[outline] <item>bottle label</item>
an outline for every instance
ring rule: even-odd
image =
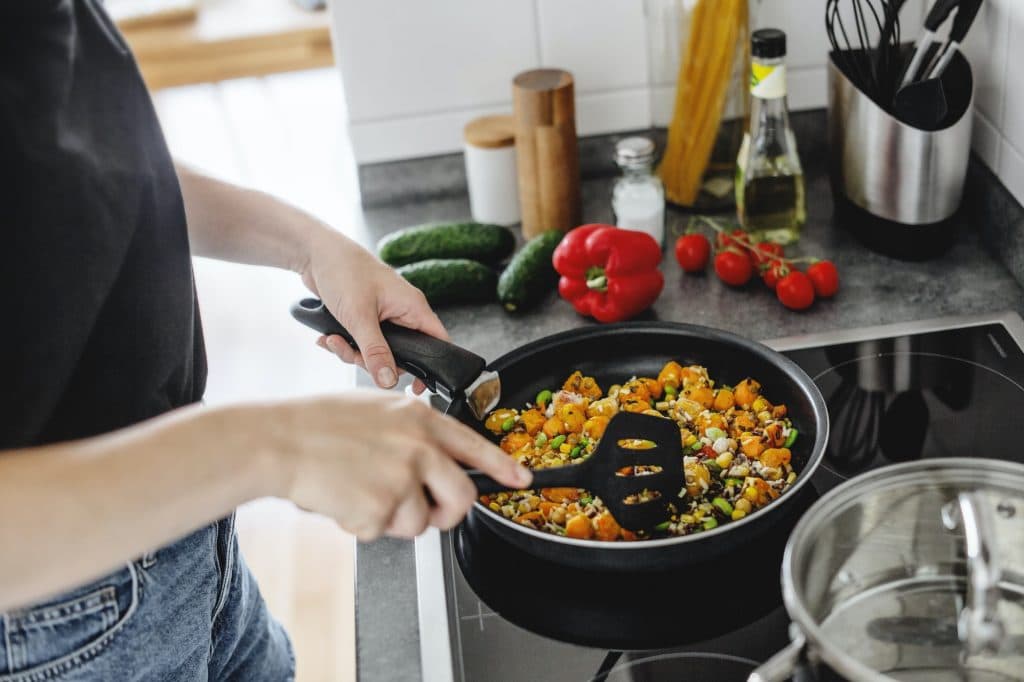
[[[786,96],[786,70],[784,64],[772,65],[766,65],[754,62],[751,71],[751,94],[762,99],[774,99]]]

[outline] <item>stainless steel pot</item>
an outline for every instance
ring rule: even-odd
[[[952,458],[941,460],[925,460],[878,469],[851,480],[826,494],[805,514],[790,537],[783,560],[782,581],[785,604],[792,621],[793,643],[750,675],[750,682],[788,680],[797,670],[816,679],[966,681],[1024,680],[1024,465],[985,459]]]

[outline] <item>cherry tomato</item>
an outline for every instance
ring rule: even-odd
[[[753,274],[753,266],[746,254],[733,250],[726,250],[718,253],[715,258],[714,265],[716,273],[723,282],[733,286],[742,286],[750,280]]]
[[[710,256],[711,246],[709,240],[702,234],[685,234],[676,241],[675,248],[676,259],[685,272],[692,273],[703,271],[706,267]]]
[[[795,310],[802,310],[808,308],[814,301],[815,296],[814,287],[809,277],[801,271],[793,271],[777,282],[776,289],[776,294],[781,303],[788,308]]]
[[[784,255],[784,248],[782,245],[770,242],[759,242],[750,253],[756,265],[766,264],[775,258],[782,258]]]
[[[812,264],[807,270],[807,275],[810,279],[813,285],[814,290],[818,297],[829,298],[835,295],[839,287],[839,277],[837,269],[831,261],[823,260]]]
[[[789,266],[781,261],[777,260],[772,260],[761,267],[761,278],[767,287],[774,290],[780,280],[789,274],[790,270]]]
[[[747,240],[747,233],[740,229],[736,229],[728,233],[722,232],[718,232],[716,238],[716,244],[720,251],[733,247],[746,251],[745,243]],[[743,241],[737,241],[737,237]]]

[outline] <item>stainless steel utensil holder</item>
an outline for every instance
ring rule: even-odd
[[[920,228],[941,223],[951,218],[960,206],[970,151],[974,92],[970,66],[961,54],[957,55],[943,79],[951,78],[970,94],[958,107],[951,106],[951,114],[941,129],[931,131],[914,128],[898,120],[855,86],[830,57],[828,69],[829,101],[828,131],[830,148],[832,183],[835,192],[869,214],[896,226]]]

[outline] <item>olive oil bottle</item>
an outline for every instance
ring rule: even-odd
[[[775,29],[761,29],[752,34],[751,52],[752,60],[751,86],[752,106],[749,130],[744,137],[737,161],[736,182],[736,200],[739,220],[745,230],[758,239],[784,244],[796,241],[806,218],[804,180],[795,140],[789,124],[786,97],[786,74],[785,70],[786,38],[782,31]]]

